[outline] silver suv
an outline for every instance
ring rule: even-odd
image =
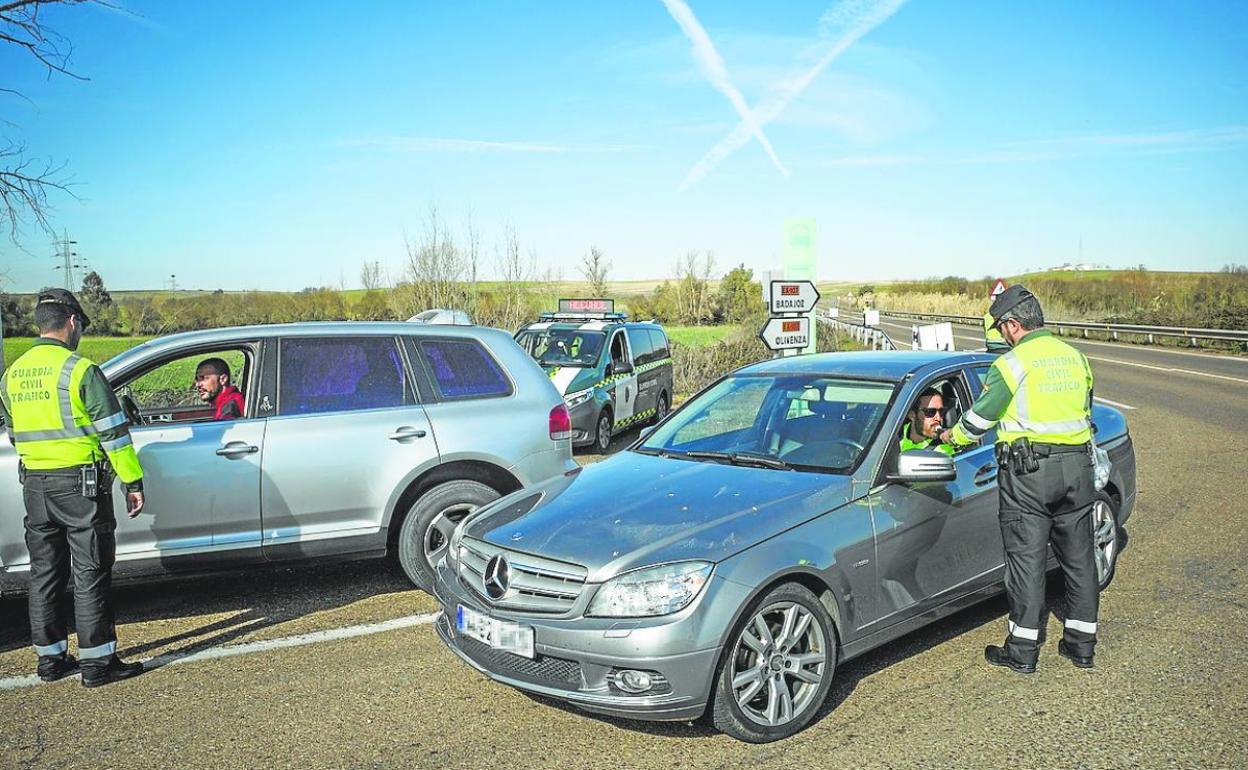
[[[124,496],[117,493],[117,574],[119,578],[331,557],[361,558],[393,554],[411,581],[425,588],[457,522],[472,510],[507,493],[574,469],[567,407],[547,376],[505,331],[471,326],[333,322],[227,328],[178,334],[150,341],[101,364],[131,417],[133,438],[145,473],[147,506],[136,520],[124,516]],[[16,453],[6,440],[0,448],[0,591],[24,592],[29,572]],[[221,422],[191,388],[197,363],[211,357],[224,360],[244,397],[243,418]]]

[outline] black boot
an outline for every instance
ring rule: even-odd
[[[1015,659],[1003,646],[990,645],[985,647],[984,654],[985,659],[991,664],[1006,667],[1018,673],[1025,674],[1033,674],[1036,670],[1035,662],[1028,663]]]
[[[57,655],[39,656],[37,670],[40,680],[44,682],[54,682],[79,671],[79,663],[74,657],[64,653]]]
[[[1093,655],[1083,656],[1075,655],[1070,645],[1068,645],[1065,639],[1059,640],[1058,651],[1059,655],[1070,659],[1074,666],[1087,669],[1093,668],[1094,664]]]
[[[113,654],[107,658],[87,660],[82,662],[82,684],[86,687],[96,687],[137,676],[143,672],[144,667],[142,662],[125,663],[117,655]]]

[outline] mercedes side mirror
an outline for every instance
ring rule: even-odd
[[[896,471],[886,477],[888,481],[903,483],[934,482],[944,482],[956,480],[957,475],[954,458],[934,450],[917,449],[899,453]]]

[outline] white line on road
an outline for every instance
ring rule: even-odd
[[[1137,409],[1135,407],[1098,396],[1094,396],[1094,400],[1123,409],[1130,410]]]
[[[174,665],[307,645],[322,642],[340,640],[433,623],[440,613],[429,613],[402,617],[386,621],[326,630],[292,636],[210,648],[188,653],[171,652],[144,661],[147,671],[169,665]],[[31,687],[42,684],[37,675],[0,679],[0,690],[11,690]]]
[[[1154,365],[1095,356],[1087,356],[1090,360],[1094,360],[1161,371],[1213,378],[1241,383],[1248,384],[1248,379],[1212,373]]]

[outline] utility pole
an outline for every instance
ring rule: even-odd
[[[67,234],[63,231],[61,239],[52,243],[56,249],[54,257],[62,262],[53,269],[64,269],[65,290],[74,291],[74,279],[73,270],[86,268],[85,260],[79,260],[79,254],[72,249],[78,242],[68,239]]]

